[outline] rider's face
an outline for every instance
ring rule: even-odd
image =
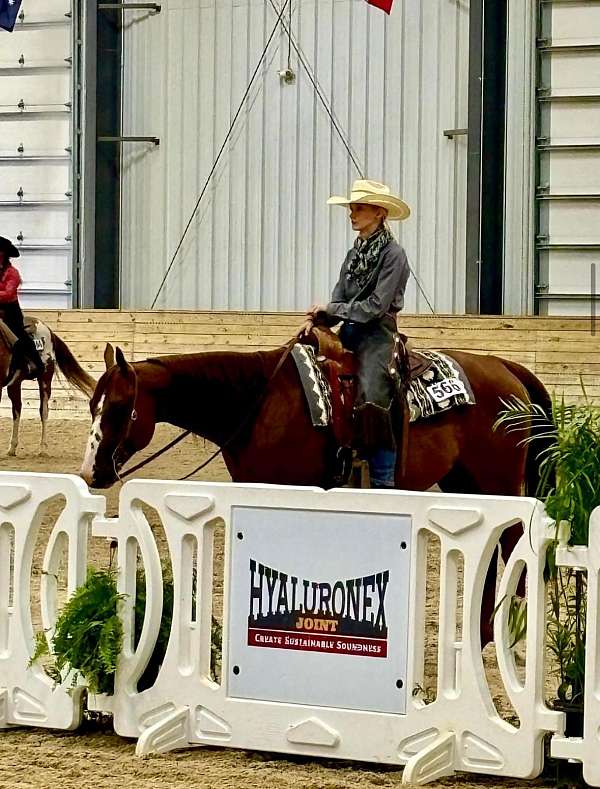
[[[385,218],[386,211],[378,206],[358,203],[352,203],[349,207],[350,220],[352,225],[352,229],[362,237],[367,237],[377,229]]]

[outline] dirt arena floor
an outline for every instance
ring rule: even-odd
[[[87,722],[79,732],[67,733],[25,728],[0,731],[0,789],[99,789],[124,789],[194,787],[217,789],[350,789],[401,786],[402,770],[387,767],[210,748],[200,748],[142,760],[134,756],[135,743],[115,736],[108,726]],[[18,458],[4,456],[10,433],[10,420],[0,419],[0,470],[11,470],[76,473],[80,464],[89,426],[87,422],[76,420],[49,420],[50,456],[38,457],[39,425],[35,420],[24,420]],[[188,438],[164,457],[156,461],[143,472],[146,478],[177,478],[197,465],[212,449],[201,440]],[[551,780],[541,779],[531,782],[480,777],[474,781],[467,774],[430,784],[434,787],[484,789],[552,785]],[[493,647],[487,647],[485,654],[486,668],[496,706],[510,720],[511,713],[498,680]],[[223,462],[218,458],[201,474],[204,480],[228,480]],[[36,552],[32,585],[32,608],[35,622],[40,566],[42,544]],[[148,453],[159,447],[176,433],[169,428],[161,426]],[[436,646],[434,636],[428,641],[426,671],[433,676]],[[106,563],[105,544],[92,546],[91,562]],[[117,485],[107,493],[109,516],[116,513],[118,490]],[[47,534],[58,511],[49,513],[45,528]],[[435,577],[436,559],[434,549],[431,553],[431,577]],[[435,601],[435,588],[430,595]]]

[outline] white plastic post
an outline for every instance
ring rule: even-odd
[[[600,786],[600,763],[598,759],[598,734],[600,727],[600,604],[599,596],[600,578],[600,508],[597,507],[591,514],[589,525],[589,546],[568,546],[564,539],[557,550],[556,557],[559,566],[585,570],[587,574],[587,595],[585,661],[585,685],[583,729],[583,737],[567,737],[561,733],[553,736],[551,742],[551,754],[554,758],[574,760],[583,763],[583,778],[589,786]]]
[[[30,587],[34,551],[46,501],[58,495],[64,496],[66,504],[54,527],[44,556],[41,601],[43,626],[49,639],[56,621],[57,605],[56,597],[58,564],[62,553],[68,552],[67,582],[69,594],[85,580],[89,524],[95,516],[104,512],[105,500],[100,496],[92,496],[84,482],[78,476],[0,472],[0,728],[14,725],[69,729],[76,728],[80,722],[82,686],[72,688],[69,681],[56,686],[39,665],[28,666],[34,650],[34,634],[31,614]]]

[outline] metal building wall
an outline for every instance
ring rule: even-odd
[[[413,206],[412,218],[394,227],[436,312],[464,311],[466,136],[445,137],[444,130],[467,128],[468,0],[396,0],[390,18],[360,0],[292,0],[292,33],[367,177],[388,182]],[[298,309],[327,298],[351,239],[345,211],[324,205],[330,193],[344,193],[358,174],[292,47],[290,63],[298,78],[288,85],[277,74],[288,65],[289,40],[283,31],[275,35],[262,68],[161,295],[157,306],[192,308],[277,310]],[[129,11],[124,32],[123,135],[157,135],[161,145],[126,143],[123,152],[122,307],[150,307],[275,21],[280,0],[167,0],[157,16]],[[430,310],[412,278],[407,296],[407,310],[426,312]]]
[[[507,23],[505,160],[503,302],[503,313],[513,315],[532,314],[534,310],[534,269],[536,220],[535,209],[536,158],[535,153],[536,119],[536,87],[535,82],[536,58],[537,0],[507,0]]]
[[[24,308],[62,308],[71,306],[72,250],[72,40],[71,5],[70,0],[24,0],[13,33],[0,30],[0,234],[9,237],[19,248],[21,256],[17,262],[23,281],[19,297]]]

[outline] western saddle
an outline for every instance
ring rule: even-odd
[[[342,453],[351,456],[353,432],[353,413],[356,390],[356,381],[357,363],[354,354],[343,346],[337,334],[324,327],[314,327],[307,337],[300,339],[303,343],[312,347],[321,370],[329,385],[331,394],[332,418],[331,428],[338,456]],[[406,392],[411,380],[419,377],[431,366],[432,362],[407,346],[408,342],[407,337],[399,333],[396,346],[396,376],[397,396],[402,416],[398,421],[396,430],[401,450],[402,469],[406,459],[406,440],[408,428],[408,410],[406,406]],[[347,474],[347,469],[345,473],[335,475],[338,479]]]

